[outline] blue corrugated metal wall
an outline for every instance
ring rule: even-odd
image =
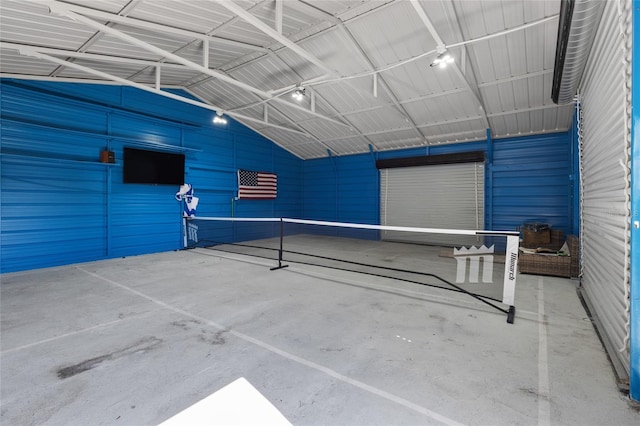
[[[178,187],[158,185],[123,184],[121,162],[123,146],[156,149],[163,144],[186,154],[186,181],[194,186],[196,196],[200,197],[199,216],[301,216],[302,161],[233,120],[223,129],[213,126],[210,111],[129,88],[108,86],[1,80],[1,120],[1,271],[6,272],[123,256],[178,249],[182,246],[181,229],[181,205],[173,199]],[[276,200],[232,200],[236,193],[236,172],[238,168],[278,173],[278,196]],[[98,162],[100,151],[106,148],[116,152],[116,165],[106,165]]]
[[[99,152],[105,148],[115,151],[117,159],[122,158],[123,146],[153,147],[164,143],[186,153],[186,181],[192,184],[201,200],[197,213],[203,216],[302,217],[311,219],[379,224],[379,174],[374,164],[377,159],[481,150],[490,152],[486,175],[486,224],[492,229],[514,229],[527,220],[542,220],[568,232],[576,230],[572,174],[574,165],[572,150],[573,132],[401,150],[302,161],[231,119],[224,131],[211,125],[211,112],[133,89],[122,87],[2,80],[2,272],[106,258],[181,248],[180,206],[173,198],[177,187],[123,184],[121,164],[105,165],[98,162]],[[234,201],[237,168],[274,172],[278,174],[279,195],[275,201],[244,200]]]
[[[491,171],[493,184],[491,194],[493,216],[492,221],[493,230],[512,230],[526,221],[539,221],[550,224],[553,228],[560,229],[567,233],[573,232],[572,204],[573,200],[571,140],[571,133],[555,134],[493,140],[493,160]]]
[[[434,146],[366,154],[310,160],[304,162],[304,216],[311,219],[379,224],[379,174],[375,166],[375,159],[382,159],[472,151],[487,151],[491,143],[491,154],[486,167],[485,213],[492,216],[484,219],[488,229],[503,230],[516,230],[524,221],[541,220],[567,233],[574,231],[573,200],[573,157],[572,152],[573,131],[562,133],[469,143]]]
[[[375,164],[375,158],[373,154],[355,155],[308,160],[304,162],[304,193],[303,202],[305,218],[320,220],[377,224],[379,220],[379,176]]]

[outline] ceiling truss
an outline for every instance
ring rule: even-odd
[[[122,1],[117,12],[96,7],[96,2],[48,0],[26,2],[46,6],[50,9],[41,15],[60,17],[93,32],[78,46],[20,41],[20,37],[0,28],[0,50],[51,63],[55,67],[46,74],[30,74],[2,65],[1,77],[110,83],[126,85],[231,116],[303,158],[407,146],[477,140],[488,128],[495,138],[512,134],[492,120],[533,113],[523,123],[535,123],[518,130],[518,134],[540,134],[569,128],[571,106],[548,104],[549,94],[538,95],[553,73],[537,38],[550,32],[543,27],[555,25],[559,0],[542,0],[534,14],[515,0],[492,15],[488,7],[481,10],[462,0],[426,0],[362,2],[354,6],[345,0],[326,3],[309,0],[247,0],[248,6],[229,0],[203,0],[211,11],[225,17],[205,32],[194,31],[177,17],[174,26],[155,20],[148,13],[152,3],[144,0]],[[456,49],[461,63],[453,63],[447,76],[428,66],[439,52]],[[419,35],[432,44],[407,37],[402,44],[390,40],[377,45],[385,21],[415,37]],[[143,58],[103,50],[106,37],[148,52]],[[489,55],[491,44],[508,47],[503,63],[487,66],[483,59]],[[176,48],[166,49],[137,34],[156,34],[175,41]],[[292,102],[287,95],[299,87],[306,87],[308,97],[305,103]],[[325,43],[337,43],[353,54],[338,61],[339,51],[328,51]],[[222,49],[230,58],[211,67],[212,53]],[[166,88],[182,88],[200,101],[169,93]],[[538,49],[542,57],[522,56],[526,49],[517,49],[524,44],[531,50]],[[6,10],[20,17],[21,6],[13,0]],[[509,103],[515,93],[531,96],[527,102]],[[70,68],[96,78],[68,77]],[[116,67],[134,70],[125,76],[107,71]],[[482,13],[485,27],[465,15]],[[179,8],[189,9],[189,2],[170,0]],[[279,75],[274,82],[265,87],[267,74]],[[555,129],[545,122],[547,115],[554,115]],[[64,28],[52,35],[64,40]],[[428,79],[415,74],[417,70],[429,75]],[[227,96],[212,95],[221,88]],[[192,52],[199,52],[200,58],[194,61]],[[555,41],[552,36],[545,44],[552,45]],[[317,149],[305,152],[315,143]],[[511,67],[506,72],[498,66]]]

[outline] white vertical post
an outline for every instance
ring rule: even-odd
[[[378,75],[377,73],[373,75],[373,95],[376,99],[378,95]]]
[[[188,244],[187,235],[187,229],[186,218],[184,217],[182,218],[183,226],[183,242],[184,248],[187,248]]]
[[[202,47],[203,53],[203,66],[207,68],[209,68],[209,40],[204,38]]]
[[[280,34],[282,34],[283,8],[283,0],[275,0],[275,25],[276,31]]]
[[[160,83],[161,85],[161,66],[159,63],[157,66],[156,64],[155,81],[155,86],[156,90],[161,90]]]
[[[516,236],[509,235],[507,238],[507,244],[505,258],[504,287],[503,285],[503,303],[510,306],[514,306],[515,294],[515,289],[517,274],[518,253],[519,245],[519,236],[515,235]]]

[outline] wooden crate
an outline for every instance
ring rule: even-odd
[[[538,231],[525,229],[522,231],[523,235],[523,239],[522,246],[528,248],[536,248],[544,246],[549,244],[551,240],[551,233],[549,229],[546,229]]]

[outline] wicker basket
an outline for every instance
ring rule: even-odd
[[[579,277],[579,261],[580,257],[579,248],[579,240],[577,236],[573,235],[567,235],[567,242],[571,256],[571,268],[570,272],[572,277]]]
[[[532,254],[520,253],[518,261],[518,268],[519,272],[524,273],[542,275],[547,275],[571,278],[571,257],[550,255]]]

